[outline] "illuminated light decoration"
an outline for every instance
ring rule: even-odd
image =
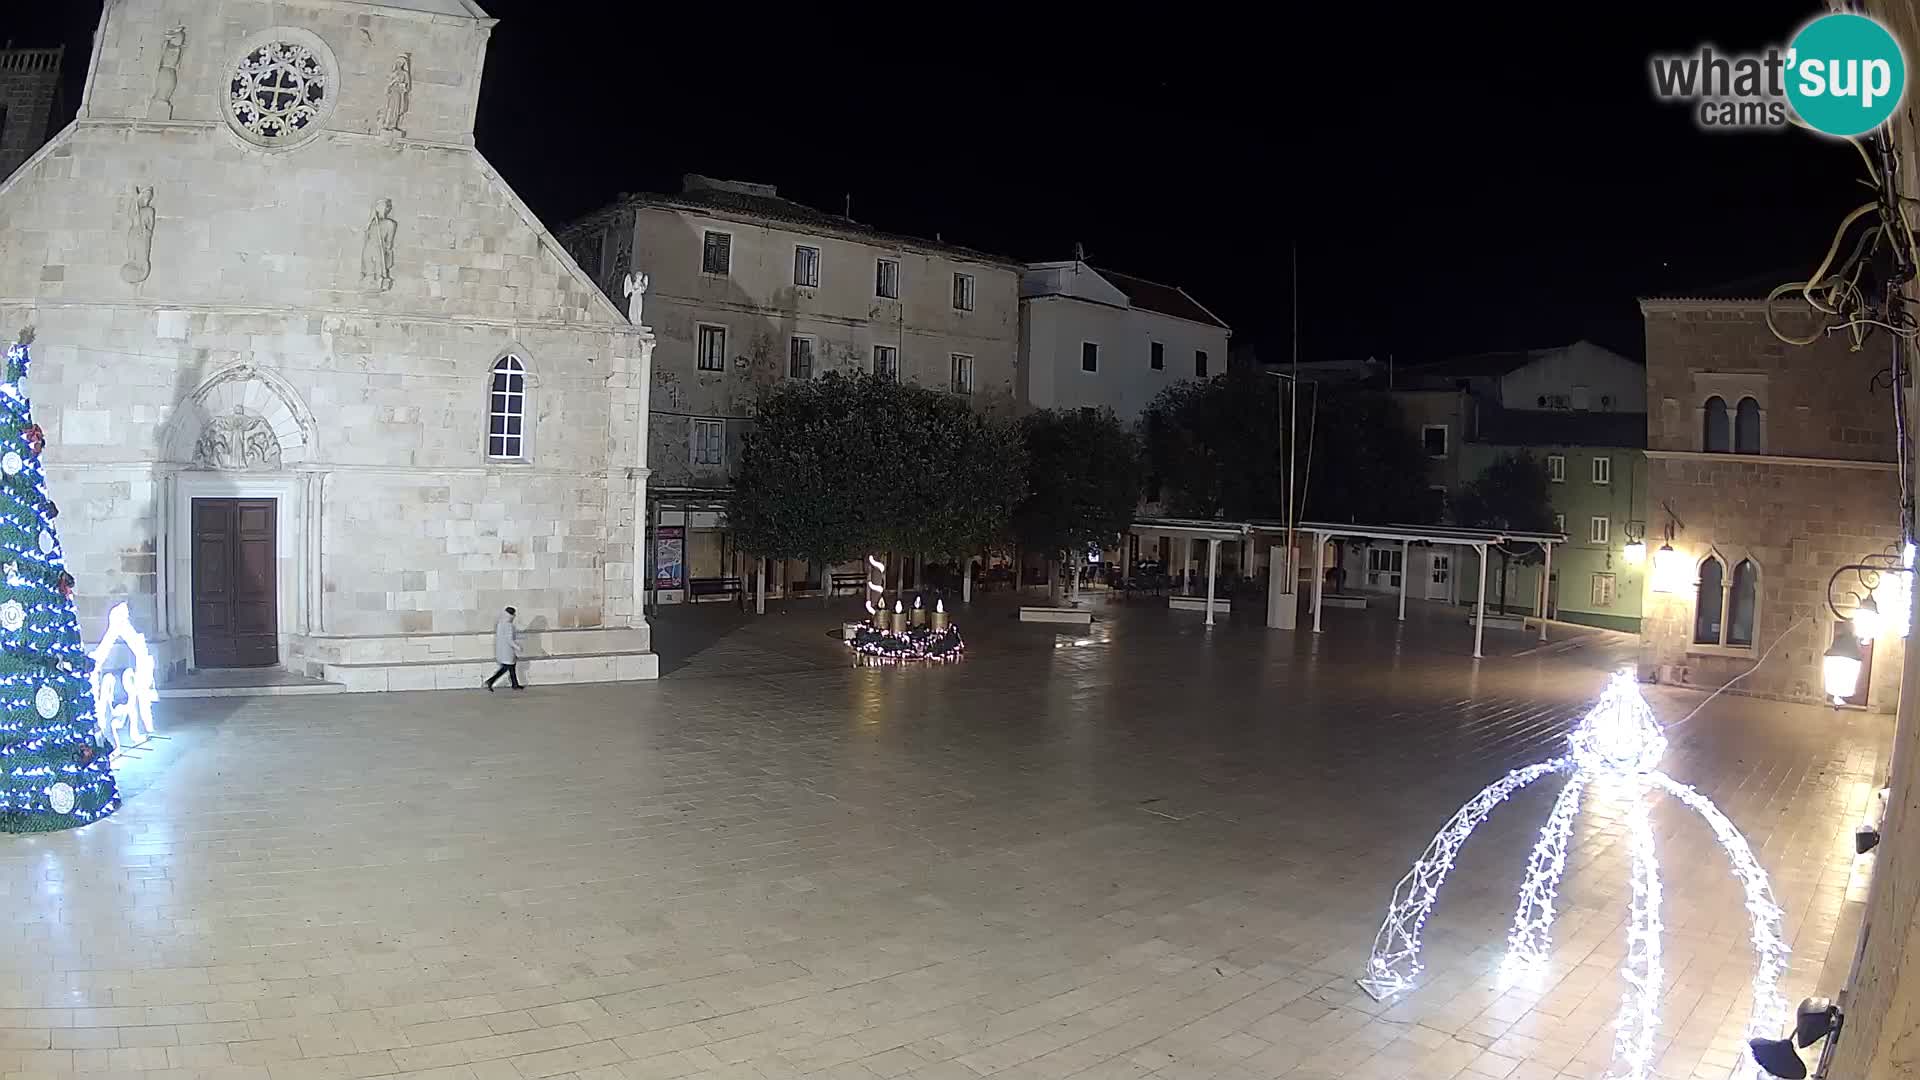
[[[886,564],[872,555],[868,555],[867,560],[870,569],[879,575],[879,582],[870,573],[866,586],[865,608],[870,616],[877,615],[881,609],[875,603],[883,599]]]
[[[1909,543],[1903,546],[1901,564],[1906,572],[1882,573],[1872,592],[1880,613],[1883,631],[1890,631],[1903,641],[1907,637],[1912,619],[1913,587],[1913,571],[1915,559],[1915,544]]]
[[[1621,972],[1627,985],[1615,1023],[1615,1056],[1628,1066],[1622,1076],[1636,1080],[1647,1076],[1654,1059],[1654,1035],[1658,1025],[1657,1008],[1664,974],[1661,957],[1661,922],[1659,914],[1662,898],[1654,836],[1643,781],[1634,785],[1628,818],[1632,868],[1628,950]]]
[[[1623,546],[1623,558],[1628,565],[1640,565],[1645,561],[1646,553],[1646,544],[1641,541],[1632,541]]]
[[[40,832],[81,826],[112,813],[120,804],[108,754],[101,752],[94,721],[95,707],[87,675],[90,657],[81,639],[74,607],[62,587],[69,579],[53,524],[53,509],[40,459],[45,439],[33,428],[25,381],[30,359],[26,336],[6,350],[5,369],[0,378],[0,462],[15,454],[22,464],[16,473],[0,467],[0,832]]]
[[[107,631],[91,654],[92,666],[90,681],[94,701],[96,730],[100,739],[112,745],[117,755],[126,744],[139,745],[154,732],[152,706],[158,699],[154,676],[155,664],[145,638],[133,628],[127,605],[122,601],[111,610]],[[117,647],[124,645],[133,656],[133,666],[120,672],[107,671],[105,665]]]
[[[1573,772],[1557,799],[1531,855],[1499,975],[1504,984],[1547,968],[1555,901],[1582,793],[1595,782],[1625,795],[1632,868],[1628,945],[1621,972],[1626,987],[1615,1022],[1615,1056],[1621,1080],[1646,1080],[1653,1066],[1663,969],[1660,912],[1663,898],[1648,796],[1657,788],[1697,812],[1714,832],[1744,890],[1756,965],[1751,984],[1750,1036],[1773,1037],[1783,1025],[1787,1010],[1778,988],[1790,954],[1781,931],[1781,914],[1765,875],[1741,833],[1709,799],[1657,769],[1668,742],[1629,671],[1612,675],[1603,695],[1567,736],[1573,753],[1510,772],[1462,806],[1434,838],[1397,887],[1359,985],[1378,1001],[1410,989],[1420,971],[1420,936],[1439,889],[1467,837],[1503,800],[1550,773]],[[1738,1077],[1758,1077],[1751,1064],[1742,1064]]]
[[[1856,606],[1851,619],[1853,626],[1854,637],[1862,644],[1868,644],[1881,634],[1882,622],[1881,613],[1873,597],[1870,595],[1862,598]]]
[[[1418,961],[1422,930],[1446,876],[1466,838],[1497,806],[1519,790],[1548,775],[1570,768],[1573,759],[1565,756],[1510,772],[1464,804],[1434,838],[1395,889],[1388,916],[1377,935],[1365,974],[1358,984],[1378,1001],[1411,988],[1422,967]]]
[[[1861,646],[1846,621],[1836,624],[1833,642],[1822,661],[1823,689],[1835,705],[1843,704],[1857,692],[1858,678],[1862,667]]]
[[[25,464],[18,452],[8,451],[0,459],[0,471],[7,476],[13,476],[19,473]]]
[[[1555,913],[1554,902],[1563,873],[1574,819],[1586,781],[1585,774],[1576,773],[1562,789],[1530,858],[1526,878],[1508,939],[1509,948],[1502,966],[1502,982],[1511,984],[1545,971],[1550,953],[1551,928]]]
[[[1654,554],[1653,590],[1657,592],[1666,593],[1684,592],[1692,575],[1692,569],[1685,555],[1675,550],[1670,543],[1664,543]]]
[[[1779,982],[1788,965],[1790,950],[1782,931],[1783,913],[1773,895],[1767,878],[1744,835],[1713,802],[1690,786],[1680,783],[1661,771],[1651,776],[1652,783],[1693,809],[1708,823],[1729,859],[1733,872],[1741,883],[1751,921],[1750,939],[1757,958],[1748,1028],[1750,1034],[1777,1033],[1786,1025],[1790,1013],[1786,1002],[1780,994]]]

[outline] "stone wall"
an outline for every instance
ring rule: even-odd
[[[1897,475],[1890,469],[1808,466],[1747,461],[1655,460],[1649,463],[1651,507],[1672,506],[1685,525],[1671,543],[1693,563],[1716,551],[1730,568],[1748,557],[1759,566],[1759,598],[1754,648],[1731,653],[1692,644],[1695,599],[1691,582],[1675,593],[1648,592],[1643,627],[1643,651],[1666,679],[1712,689],[1754,666],[1754,660],[1791,629],[1775,653],[1736,688],[1746,693],[1797,701],[1822,702],[1820,658],[1831,642],[1834,620],[1826,605],[1827,583],[1836,569],[1898,542]],[[1903,651],[1898,640],[1881,639],[1875,646],[1869,706],[1890,711],[1897,700]]]
[[[1671,544],[1694,565],[1714,551],[1729,570],[1749,557],[1759,568],[1757,624],[1752,648],[1730,649],[1694,644],[1695,580],[1663,593],[1649,574],[1643,629],[1643,665],[1649,674],[1691,685],[1717,687],[1749,669],[1779,639],[1778,650],[1735,688],[1740,692],[1799,701],[1822,701],[1820,658],[1831,642],[1834,619],[1826,600],[1828,580],[1837,568],[1898,544],[1898,498],[1890,395],[1869,385],[1887,362],[1884,341],[1853,352],[1842,335],[1807,346],[1788,345],[1768,330],[1761,304],[1748,301],[1651,300],[1643,303],[1648,343],[1649,423],[1649,546],[1658,549],[1668,524],[1675,528]],[[1741,397],[1755,397],[1762,415],[1759,454],[1703,453],[1703,405],[1713,395],[1735,408]],[[1904,650],[1896,639],[1876,642],[1868,705],[1890,711],[1896,703]],[[1790,334],[1805,335],[1807,320],[1783,317],[1777,321]]]
[[[0,49],[0,181],[15,170],[47,140],[52,115],[60,98],[61,72],[64,60],[64,48],[45,49]]]
[[[280,606],[283,657],[344,651],[322,639],[369,637],[396,656],[406,636],[487,634],[505,603],[537,630],[644,627],[633,602],[634,506],[644,471],[647,340],[575,265],[467,140],[486,22],[386,8],[124,0],[109,6],[86,111],[0,190],[0,330],[37,325],[31,389],[84,627],[122,598],[172,661],[187,656],[181,520],[188,495],[271,490],[282,500]],[[242,140],[219,113],[219,71],[277,18],[319,36],[339,58],[339,99],[323,131],[298,147],[269,151]],[[196,459],[195,442],[216,402],[268,419],[279,443],[275,458],[223,473]],[[528,370],[526,452],[520,460],[490,460],[486,440],[491,367],[509,352]],[[186,26],[172,120],[148,119],[156,41],[173,24]],[[398,134],[374,132],[395,53],[410,51],[414,90]],[[390,254],[371,219],[377,199],[392,222]],[[140,228],[141,202],[153,208],[152,229]]]
[[[649,274],[644,316],[658,343],[654,355],[650,459],[658,485],[725,486],[759,394],[789,377],[790,341],[796,334],[814,340],[813,372],[872,370],[874,345],[897,347],[902,380],[944,391],[951,387],[951,355],[973,356],[973,402],[982,410],[1011,412],[1016,398],[1018,271],[1013,267],[788,226],[715,216],[661,206],[622,206],[596,214],[563,232],[570,250],[614,297],[628,268]],[[695,419],[724,419],[729,453],[718,468],[692,461],[690,424]],[[731,236],[730,273],[717,276],[701,272],[702,236],[710,228]],[[723,370],[701,370],[696,355],[701,325],[725,328]],[[820,286],[802,289],[793,284],[794,247],[800,243],[820,248]],[[883,256],[900,260],[900,300],[874,298],[875,259]],[[974,309],[960,312],[952,306],[952,276],[959,271],[975,278]]]
[[[1755,302],[1650,300],[1643,303],[1647,342],[1649,450],[1701,451],[1703,402],[1715,393],[1735,408],[1738,395],[1753,394],[1761,405],[1763,454],[1893,462],[1894,448],[1890,393],[1868,390],[1872,378],[1890,363],[1884,336],[1853,352],[1845,335],[1829,336],[1807,346],[1792,346],[1776,338],[1766,326],[1763,305]],[[1808,321],[1783,312],[1776,320],[1787,333],[1804,337],[1809,331]]]

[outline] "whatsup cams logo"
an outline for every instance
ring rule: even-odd
[[[1784,128],[1795,118],[1817,131],[1834,136],[1856,136],[1873,130],[1888,119],[1903,98],[1907,72],[1903,54],[1893,35],[1871,18],[1854,14],[1829,14],[1805,24],[1786,48],[1770,47],[1757,53],[1727,54],[1706,45],[1689,54],[1656,55],[1649,60],[1653,89],[1659,99],[1689,103],[1701,128],[1718,130]]]

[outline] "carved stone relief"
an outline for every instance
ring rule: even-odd
[[[178,71],[183,52],[186,29],[184,25],[176,25],[169,30],[163,40],[154,86],[148,105],[147,114],[149,119],[172,120],[174,115],[173,97],[177,89],[179,76]]]
[[[360,263],[361,287],[368,292],[384,292],[392,287],[391,273],[394,261],[394,242],[398,227],[391,216],[392,205],[390,199],[382,198],[375,202],[371,218],[364,231]]]
[[[127,259],[121,269],[121,276],[126,283],[137,284],[147,279],[151,271],[151,248],[155,228],[156,216],[153,207],[153,187],[135,187],[127,234]]]
[[[378,118],[378,127],[381,133],[397,136],[405,134],[400,126],[409,107],[412,81],[410,66],[410,54],[402,53],[394,60],[386,90],[385,101]]]
[[[236,404],[232,414],[208,417],[194,448],[194,464],[200,468],[224,471],[240,471],[258,469],[278,469],[281,465],[281,450],[278,438],[269,423],[262,417],[248,413]]]

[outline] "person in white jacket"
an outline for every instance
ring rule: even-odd
[[[494,628],[494,640],[495,658],[499,666],[495,673],[483,683],[488,693],[493,691],[495,682],[504,674],[508,676],[513,690],[524,690],[517,677],[517,663],[520,653],[519,633],[514,624],[516,609],[510,606],[504,609]]]

